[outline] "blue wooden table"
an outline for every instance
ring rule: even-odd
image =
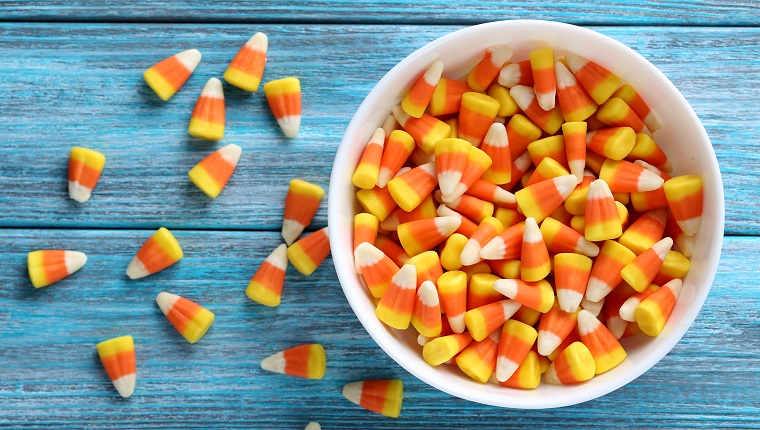
[[[760,5],[750,0],[705,3],[694,1],[598,1],[583,5],[525,0],[517,2],[400,2],[387,0],[257,1],[153,1],[0,1],[0,123],[3,135],[0,145],[0,414],[0,424],[18,427],[190,427],[303,428],[308,421],[318,421],[326,428],[594,427],[760,427],[760,271],[756,263],[760,247],[760,103]],[[719,159],[726,192],[726,232],[720,268],[705,306],[691,329],[670,354],[646,374],[616,392],[590,402],[556,410],[519,411],[477,405],[440,393],[407,374],[375,345],[353,315],[343,295],[329,258],[309,279],[289,268],[282,305],[273,309],[254,304],[242,294],[252,273],[280,240],[282,205],[289,179],[298,177],[327,187],[334,152],[350,117],[377,80],[402,58],[433,39],[469,24],[515,18],[549,19],[585,25],[631,46],[662,70],[684,94],[704,123]],[[299,76],[304,92],[304,118],[298,139],[283,139],[262,96],[226,87],[227,129],[224,142],[242,145],[244,157],[221,198],[211,201],[187,180],[186,171],[220,144],[193,139],[186,134],[187,120],[204,81],[221,74],[241,44],[257,30],[267,33],[271,42],[266,77]],[[95,343],[121,334],[133,334],[137,344],[138,380],[136,395],[125,401],[110,386],[95,353]],[[374,415],[343,400],[340,387],[351,380],[401,377],[407,390],[399,420]],[[153,300],[163,290],[194,298],[216,313],[217,319],[207,336],[192,347],[174,332]],[[142,280],[128,281],[123,271],[142,242],[160,225],[172,229],[187,256],[175,267]],[[157,60],[189,47],[203,51],[203,62],[184,88],[165,104],[142,82],[141,72]],[[324,344],[328,358],[327,376],[321,381],[302,380],[261,371],[257,362],[278,350],[310,341]],[[33,290],[26,273],[26,252],[46,248],[84,250],[90,261],[78,274],[44,290]],[[75,144],[99,149],[108,157],[104,174],[89,204],[80,205],[67,198],[66,178],[68,152]],[[310,230],[326,226],[326,210],[322,207]]]

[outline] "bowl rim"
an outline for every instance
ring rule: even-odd
[[[334,259],[334,266],[342,289],[354,313],[375,343],[399,365],[418,379],[433,387],[450,395],[470,401],[493,406],[524,409],[545,409],[575,405],[606,395],[624,386],[648,371],[670,352],[690,328],[702,308],[712,286],[719,262],[725,227],[725,197],[721,175],[714,149],[702,123],[683,95],[660,70],[635,50],[607,35],[582,27],[560,22],[539,20],[502,20],[465,27],[442,36],[424,45],[407,56],[386,73],[373,87],[358,107],[344,133],[336,153],[331,175],[328,197],[328,213],[329,237],[331,244],[338,243],[340,215],[337,201],[341,193],[333,189],[338,187],[339,164],[345,159],[349,146],[353,144],[347,137],[354,135],[360,126],[359,120],[372,108],[373,103],[367,103],[378,96],[379,91],[393,79],[396,72],[443,45],[471,33],[504,26],[525,25],[536,25],[560,27],[569,31],[575,31],[590,37],[600,37],[626,53],[638,58],[647,71],[661,80],[674,91],[674,102],[681,105],[698,127],[698,131],[709,145],[710,161],[717,173],[716,190],[720,196],[715,219],[720,224],[712,243],[718,250],[718,257],[710,267],[706,268],[708,275],[704,280],[707,286],[703,294],[694,297],[699,306],[693,306],[679,326],[683,326],[669,336],[660,349],[665,353],[655,358],[656,354],[646,357],[636,370],[625,373],[620,377],[595,390],[589,390],[571,399],[544,401],[539,404],[524,402],[500,402],[495,399],[486,399],[454,390],[440,380],[429,378],[416,370],[415,366],[405,362],[393,348],[393,343],[399,341],[387,331],[374,331],[369,329],[370,318],[376,319],[375,315],[365,315],[358,310],[359,299],[348,290],[347,284],[356,282],[354,267],[342,259]]]

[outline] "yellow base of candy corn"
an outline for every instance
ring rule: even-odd
[[[249,284],[245,292],[248,298],[260,304],[271,307],[275,307],[279,305],[281,301],[281,296],[276,294],[258,282],[252,281]]]
[[[29,276],[32,283],[35,288],[38,289],[49,285],[44,274],[43,255],[43,251],[34,251],[29,253],[27,259]]]
[[[251,92],[256,92],[260,86],[261,78],[256,76],[234,68],[228,68],[223,75],[223,79],[228,83],[243,90]]]
[[[156,71],[152,69],[148,69],[143,74],[144,80],[148,85],[159,97],[162,101],[168,101],[177,91]]]
[[[186,340],[192,344],[194,344],[204,336],[209,329],[215,319],[215,315],[211,312],[204,308],[201,308],[193,318],[191,324],[181,333]]]
[[[644,301],[635,309],[635,317],[638,325],[642,332],[649,336],[657,336],[661,333],[667,321],[663,316],[660,309],[655,303]]]
[[[457,356],[456,361],[459,368],[466,374],[474,380],[481,383],[486,383],[491,376],[493,370],[483,364],[481,357],[474,351],[466,349]]]
[[[218,185],[215,179],[211,177],[203,167],[197,165],[189,171],[188,175],[191,181],[202,191],[211,198],[216,198],[220,193],[222,189]]]
[[[408,328],[410,324],[411,318],[411,314],[401,314],[391,309],[384,306],[378,306],[376,310],[376,315],[379,320],[389,326],[396,329],[403,330]]]
[[[530,351],[513,375],[505,384],[514,388],[529,389],[535,389],[540,385],[541,377],[539,358],[537,353],[533,351]]]
[[[551,261],[547,261],[539,267],[533,268],[528,268],[524,266],[521,266],[520,276],[523,281],[530,282],[536,282],[541,280],[547,277],[551,271]]]
[[[161,227],[152,237],[161,247],[172,260],[177,261],[183,258],[183,252],[178,242],[168,229]]]
[[[622,235],[622,225],[619,219],[602,222],[601,224],[590,225],[586,224],[584,230],[584,235],[587,240],[594,242],[616,239]]]
[[[188,133],[192,136],[208,140],[222,140],[224,133],[224,124],[213,123],[208,121],[192,118],[188,128]]]
[[[595,373],[598,375],[606,372],[612,369],[618,365],[623,362],[627,355],[624,349],[620,346],[615,349],[600,356],[594,357],[595,367],[596,365]]]
[[[317,267],[306,252],[300,246],[292,245],[287,249],[287,257],[291,264],[302,274],[308,276],[312,274],[316,269]]]
[[[626,282],[638,292],[644,291],[650,284],[650,280],[648,280],[643,272],[638,268],[640,267],[630,264],[620,270],[620,275],[623,279]]]
[[[379,173],[379,169],[377,166],[363,165],[359,165],[352,177],[352,183],[359,188],[364,189],[371,189],[375,187],[378,177]]]

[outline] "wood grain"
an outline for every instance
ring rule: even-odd
[[[105,3],[91,0],[17,1],[0,1],[0,20],[44,21],[185,22],[291,23],[295,21],[307,23],[364,23],[437,25],[444,24],[473,24],[506,19],[541,19],[562,21],[582,25],[677,25],[681,26],[756,25],[760,22],[760,12],[755,1],[749,0],[710,1],[684,0],[653,0],[578,2],[553,3],[537,0],[507,1],[451,2],[443,4],[433,0],[406,2],[395,0],[359,0],[285,1],[281,0],[240,2],[232,0],[210,1],[165,0],[153,1],[138,1],[118,0]]]
[[[363,25],[196,25],[0,24],[0,79],[8,90],[0,110],[5,138],[0,142],[0,185],[5,191],[0,197],[0,226],[74,228],[91,227],[116,229],[168,227],[176,229],[278,230],[288,181],[296,176],[326,187],[335,151],[350,117],[374,84],[397,62],[422,45],[459,27]],[[701,118],[711,138],[721,166],[726,194],[726,234],[760,234],[758,174],[758,125],[760,89],[760,30],[753,28],[600,27],[595,29],[631,46],[659,67],[681,90]],[[218,144],[189,137],[186,132],[188,118],[201,87],[209,77],[222,75],[229,61],[250,34],[260,30],[270,34],[270,51],[265,80],[292,75],[300,77],[304,93],[304,119],[299,137],[285,140],[274,122],[261,93],[250,95],[226,85],[227,125],[225,139]],[[142,81],[140,72],[165,56],[190,47],[200,48],[205,58],[186,86],[166,104],[160,101]],[[243,158],[231,182],[216,201],[206,197],[189,182],[185,173],[208,153],[226,142],[243,146]],[[66,197],[66,174],[68,150],[78,144],[103,151],[107,157],[105,172],[90,202],[81,206]],[[322,209],[315,219],[314,228],[325,226],[327,213]]]
[[[348,306],[329,259],[308,279],[289,268],[282,305],[273,309],[253,304],[243,292],[255,268],[281,239],[272,232],[175,232],[187,256],[178,264],[154,276],[131,282],[123,273],[133,254],[151,231],[45,230],[5,229],[1,240],[0,294],[0,425],[70,427],[194,427],[301,428],[312,419],[329,428],[451,428],[499,426],[589,427],[604,423],[605,427],[760,427],[758,400],[760,361],[760,288],[756,282],[760,269],[746,263],[760,252],[760,238],[727,238],[714,286],[696,322],[668,356],[639,379],[609,395],[581,405],[546,411],[517,411],[476,405],[438,392],[408,374],[373,343]],[[373,415],[342,399],[341,385],[356,379],[398,377],[404,381],[406,392],[401,418],[395,420]],[[94,345],[101,340],[124,334],[134,335],[138,360],[138,384],[133,399],[119,399],[98,362]],[[310,341],[324,344],[328,358],[328,373],[323,381],[309,381],[263,372],[257,364],[263,357],[282,349]],[[90,260],[80,272],[50,287],[35,291],[26,275],[25,252],[42,247],[72,248],[86,252]],[[157,293],[165,290],[195,299],[218,316],[209,333],[195,345],[188,344],[167,322],[153,300]]]

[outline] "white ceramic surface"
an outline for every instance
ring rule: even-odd
[[[531,409],[561,407],[594,399],[621,387],[644,373],[665,356],[681,338],[695,319],[711,287],[718,265],[723,236],[724,216],[723,188],[716,158],[710,141],[696,115],[675,86],[654,66],[630,48],[608,37],[587,29],[555,22],[519,20],[495,22],[466,28],[444,36],[426,45],[403,60],[384,76],[368,95],[351,120],[336,155],[329,188],[328,215],[332,255],[338,276],[348,301],[364,327],[381,348],[410,373],[437,389],[471,401],[503,407]],[[572,386],[555,386],[543,383],[535,390],[519,390],[474,382],[453,366],[444,365],[434,368],[424,362],[412,328],[404,332],[388,328],[375,317],[371,296],[354,270],[352,243],[353,216],[358,208],[351,179],[352,173],[371,134],[380,125],[415,79],[437,58],[445,63],[444,77],[460,78],[479,61],[485,48],[497,44],[508,44],[515,52],[513,59],[526,59],[529,51],[542,47],[553,47],[558,57],[569,51],[595,61],[634,86],[648,103],[664,128],[655,133],[655,138],[673,162],[675,174],[699,174],[704,179],[704,210],[701,230],[698,234],[691,269],[684,281],[683,290],[670,319],[660,336],[652,338],[642,335],[623,340],[628,357],[620,366],[587,382]]]

